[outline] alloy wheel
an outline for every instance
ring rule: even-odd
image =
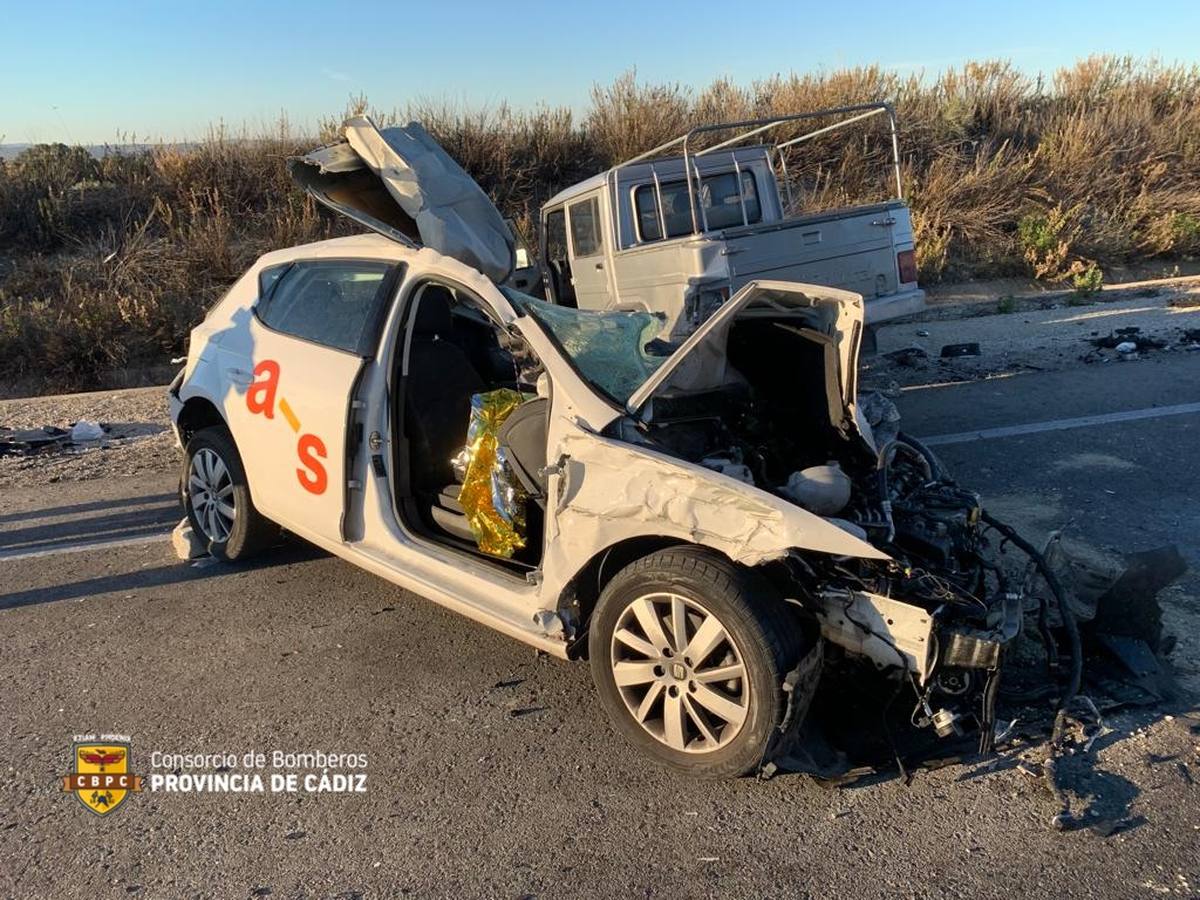
[[[227,466],[214,450],[204,447],[194,453],[188,473],[188,494],[197,522],[206,538],[211,542],[223,543],[229,540],[236,515],[233,483]]]
[[[725,746],[738,735],[749,713],[750,685],[742,655],[725,626],[696,600],[673,593],[655,593],[642,596],[629,603],[619,616],[611,643],[611,672],[624,704],[637,723],[657,740],[675,750],[690,753],[710,753]]]

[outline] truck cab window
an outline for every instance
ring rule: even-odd
[[[547,212],[545,219],[545,251],[548,285],[553,302],[561,305],[574,307],[576,304],[567,239],[565,210],[561,207]]]
[[[751,171],[741,171],[741,197],[738,190],[739,181],[734,171],[702,177],[698,194],[697,225],[702,227],[705,220],[710,231],[743,225],[742,200],[745,204],[745,224],[754,224],[762,221],[762,211],[755,178]],[[677,181],[660,184],[667,238],[683,236],[692,232],[692,220],[686,181]],[[663,239],[655,187],[652,183],[637,186],[634,193],[639,237],[642,242],[651,242]]]
[[[569,210],[572,246],[574,251],[574,258],[593,256],[600,253],[602,249],[601,242],[599,204],[597,198],[593,197],[570,206]]]

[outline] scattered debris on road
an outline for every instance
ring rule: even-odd
[[[121,438],[125,435],[112,434],[112,427],[106,424],[81,419],[67,428],[50,425],[44,425],[40,427],[17,430],[0,427],[0,455],[16,455],[27,456],[55,451],[75,451],[89,449],[83,445],[90,445],[110,437]]]
[[[981,348],[979,342],[965,342],[967,343],[948,344],[943,346],[940,352],[940,357],[944,359],[965,357],[972,356],[976,357],[981,356]]]
[[[31,455],[61,446],[68,440],[69,434],[66,430],[52,426],[44,426],[32,429],[14,430],[0,427],[0,455]]]
[[[188,518],[185,516],[174,529],[171,536],[172,546],[178,559],[185,562],[207,556],[208,552],[202,541],[191,526]]]
[[[161,387],[69,395],[0,400],[0,487],[11,485],[30,486],[105,477],[176,471],[179,464]],[[98,439],[84,439],[86,433],[95,434],[94,430],[79,428],[75,437],[70,432],[85,423],[101,427],[105,433]]]
[[[1120,359],[1136,359],[1142,353],[1152,350],[1161,350],[1167,347],[1167,341],[1143,334],[1140,326],[1129,326],[1115,329],[1106,336],[1098,337],[1093,336],[1089,342],[1098,349],[1105,349],[1114,350]]]
[[[75,443],[86,443],[104,439],[110,433],[110,426],[97,422],[82,419],[73,424],[69,432],[70,440]]]
[[[928,358],[928,352],[919,346],[912,346],[882,354],[885,358],[901,366],[906,366],[911,367]]]

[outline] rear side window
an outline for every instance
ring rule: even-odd
[[[598,199],[594,197],[572,205],[568,209],[572,244],[575,258],[595,255],[601,252],[601,238],[599,206]]]
[[[741,191],[739,195],[739,179],[733,171],[703,177],[697,195],[697,226],[703,227],[706,221],[709,231],[743,225],[742,203],[745,207],[745,224],[760,223],[762,215],[755,177],[751,171],[742,171],[740,179]],[[635,189],[634,197],[639,235],[641,242],[662,240],[662,225],[665,220],[667,238],[678,237],[692,232],[692,217],[686,181],[662,183],[659,187],[664,205],[661,218],[654,184],[640,185]]]
[[[376,323],[383,307],[386,292],[384,288],[391,266],[379,261],[340,260],[294,264],[275,277],[268,292],[261,296],[255,309],[261,321],[273,330],[341,350],[364,355],[369,354]]]
[[[709,229],[719,229],[743,225],[743,202],[745,209],[745,224],[753,224],[761,221],[761,210],[755,180],[751,172],[743,170],[740,174],[740,196],[738,175],[731,172],[703,178],[700,192],[700,201]]]
[[[283,274],[294,264],[286,263],[265,269],[259,274],[259,298],[269,298]]]

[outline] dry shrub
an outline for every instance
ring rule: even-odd
[[[935,157],[923,171],[906,166],[904,178],[912,207],[919,268],[927,280],[935,280],[944,276],[965,276],[981,271],[1003,271],[1012,266],[1013,248],[1013,226],[1027,197],[1026,185],[1032,163],[1026,156],[1006,141],[997,145],[989,142],[975,148],[972,154],[944,152]]]
[[[635,70],[621,75],[610,87],[594,86],[591,93],[592,107],[585,124],[588,137],[600,159],[611,165],[651,149],[682,134],[693,125],[693,103],[690,91],[677,84],[653,85],[637,83]]]

